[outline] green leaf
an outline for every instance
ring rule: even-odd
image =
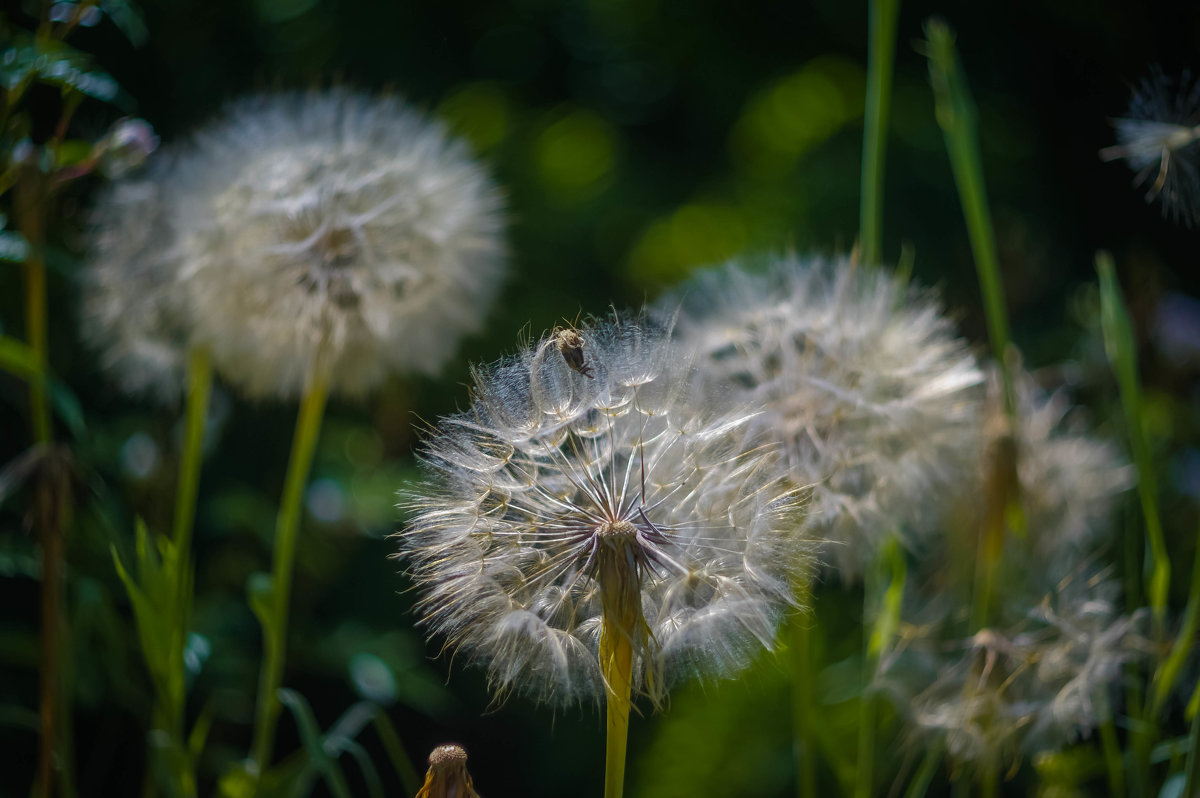
[[[0,84],[11,93],[10,103],[33,82],[47,83],[65,89],[78,91],[85,95],[107,102],[113,102],[121,93],[120,87],[111,76],[95,67],[87,55],[61,42],[48,39],[37,39],[27,34],[19,35],[0,57]]]
[[[52,405],[58,416],[64,423],[75,438],[82,438],[86,431],[86,426],[82,406],[79,400],[66,384],[59,380],[53,378],[50,382],[50,396]]]
[[[38,362],[34,351],[28,346],[22,342],[7,336],[0,335],[0,368],[19,377],[26,379],[38,373]]]
[[[1134,334],[1116,276],[1113,258],[1107,251],[1096,254],[1096,266],[1100,282],[1101,323],[1107,356],[1117,381],[1138,478],[1137,486],[1151,554],[1147,567],[1150,573],[1147,585],[1157,636],[1161,636],[1166,614],[1170,575],[1169,559],[1157,502],[1157,484],[1145,424]]]
[[[338,798],[351,798],[350,790],[339,765],[327,752],[318,726],[309,704],[297,691],[281,687],[277,693],[280,703],[291,711],[296,721],[304,747],[317,771],[321,773],[331,792]]]
[[[102,12],[110,18],[116,26],[135,47],[142,48],[148,39],[148,29],[140,12],[134,5],[126,0],[99,0],[98,5]]]

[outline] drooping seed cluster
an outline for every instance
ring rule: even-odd
[[[430,631],[486,665],[494,686],[502,693],[514,688],[557,703],[604,696],[598,653],[605,619],[634,645],[634,690],[657,699],[674,680],[691,674],[727,674],[774,641],[777,621],[792,599],[791,580],[803,565],[800,502],[788,479],[782,452],[764,442],[751,423],[760,410],[754,404],[730,411],[712,396],[692,397],[693,367],[662,330],[642,319],[611,319],[580,328],[587,375],[572,367],[550,335],[495,365],[474,370],[472,404],[468,411],[442,419],[422,452],[429,479],[403,501],[413,516],[401,537],[402,550],[423,593],[420,607]]]

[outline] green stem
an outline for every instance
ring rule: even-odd
[[[1099,730],[1111,796],[1117,798],[1126,794],[1122,754],[1116,733],[1115,724],[1107,692],[1102,689],[1098,691],[1097,700],[1099,712]]]
[[[317,380],[301,401],[277,523],[269,597],[263,619],[264,635],[264,657],[261,672],[252,754],[258,777],[267,769],[273,746],[275,728],[281,708],[277,693],[281,686],[285,657],[290,591],[303,497],[315,450],[328,393],[328,381]]]
[[[1164,705],[1181,672],[1188,655],[1194,646],[1200,626],[1200,532],[1197,536],[1195,557],[1189,589],[1189,594],[1180,628],[1169,653],[1155,674],[1151,687],[1150,718],[1155,720],[1159,718]]]
[[[924,798],[940,764],[942,754],[940,745],[932,744],[927,749],[921,763],[908,788],[905,793],[905,798]]]
[[[631,707],[632,665],[632,643],[627,633],[618,628],[603,632],[612,645],[611,657],[601,656],[607,687],[606,727],[606,753],[604,798],[621,798],[623,790],[629,719]]]
[[[174,541],[182,557],[190,552],[203,451],[205,429],[212,379],[211,361],[207,349],[196,347],[189,354],[187,401],[185,421],[186,427],[184,446],[180,464],[174,522]]]
[[[1008,355],[1011,339],[993,226],[986,191],[978,139],[975,108],[959,64],[953,32],[943,20],[932,18],[925,25],[930,77],[934,89],[936,118],[943,131],[954,177],[965,219],[982,292],[990,342],[1004,382],[1006,408],[1012,418],[1016,408],[1016,399]]]
[[[48,339],[46,269],[44,259],[46,196],[43,176],[28,166],[17,181],[17,204],[19,228],[28,243],[29,255],[23,265],[27,341],[35,359],[36,369],[28,379],[31,420],[35,441],[44,444],[51,442],[51,432],[47,385],[48,359]]]
[[[862,255],[863,262],[874,265],[882,262],[883,198],[884,172],[887,140],[886,133],[890,109],[896,35],[900,0],[869,0],[869,45],[864,132],[860,206]]]
[[[867,798],[873,794],[873,768],[875,752],[877,714],[872,687],[881,658],[891,644],[899,626],[907,574],[907,564],[897,538],[891,534],[877,559],[865,576],[863,630],[870,629],[865,648],[863,687],[860,703],[856,781],[855,792],[856,798]],[[873,624],[867,622],[872,607],[878,607]]]
[[[1185,773],[1185,785],[1182,795],[1191,796],[1200,794],[1200,712],[1193,711],[1191,722]],[[1189,705],[1190,710],[1200,699],[1200,684],[1198,684]]]
[[[788,629],[790,636],[793,665],[792,681],[793,745],[797,771],[797,798],[816,798],[815,777],[816,745],[809,722],[813,704],[812,687],[813,658],[811,631],[806,625],[804,616],[797,614],[789,620]],[[809,585],[803,584],[796,588],[798,606],[811,606],[812,595]]]

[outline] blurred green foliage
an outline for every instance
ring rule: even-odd
[[[695,269],[747,251],[849,250],[856,238],[866,37],[865,3],[752,4],[713,0],[465,0],[425,4],[326,0],[148,0],[137,7],[111,0],[64,45],[40,52],[31,43],[38,3],[11,4],[0,23],[0,84],[15,109],[5,142],[47,142],[68,103],[75,114],[52,167],[77,165],[116,117],[134,114],[150,121],[167,142],[181,139],[230,99],[256,89],[341,83],[401,93],[440,116],[488,162],[509,198],[512,275],[484,333],[438,379],[399,379],[363,405],[335,404],[326,418],[306,496],[296,574],[280,751],[297,751],[279,769],[280,789],[339,795],[404,794],[427,750],[450,739],[466,745],[483,795],[555,796],[599,791],[603,722],[589,706],[554,715],[519,698],[495,706],[478,671],[455,661],[414,627],[413,596],[385,537],[400,525],[394,493],[417,476],[415,428],[463,404],[468,361],[493,359],[515,346],[519,330],[640,302]],[[989,3],[957,8],[910,2],[901,11],[885,201],[884,260],[897,261],[903,243],[915,250],[914,280],[936,286],[981,352],[987,333],[972,258],[922,56],[910,46],[930,13],[942,12],[954,27],[973,93],[1014,340],[1026,360],[1089,406],[1096,427],[1114,436],[1127,425],[1106,361],[1100,323],[1116,277],[1122,281],[1142,385],[1139,459],[1154,463],[1170,572],[1169,607],[1180,609],[1189,593],[1200,482],[1200,338],[1197,315],[1168,316],[1168,301],[1200,297],[1194,231],[1169,225],[1129,187],[1130,174],[1095,157],[1113,139],[1107,120],[1124,111],[1129,83],[1158,62],[1170,70],[1195,61],[1200,8],[1163,15],[1134,2]],[[182,690],[141,657],[176,612],[169,587],[187,577],[174,553],[154,541],[171,526],[173,489],[184,430],[178,410],[129,401],[112,387],[77,330],[77,273],[93,177],[64,190],[47,236],[50,396],[56,430],[72,444],[78,486],[67,552],[62,688],[74,706],[65,727],[78,795],[128,795],[141,790],[154,692]],[[246,754],[261,636],[245,597],[248,580],[267,569],[295,407],[244,402],[218,385],[209,415],[193,557],[195,596],[188,636],[159,641],[185,662],[190,683],[179,723],[206,738],[196,773],[203,795]],[[32,497],[8,468],[29,445],[26,377],[38,368],[20,333],[24,316],[19,268],[29,251],[6,203],[0,211],[0,546],[0,740],[7,795],[26,791],[36,756],[40,550],[28,533]],[[660,715],[633,717],[629,794],[779,796],[794,792],[785,664],[766,657],[741,681],[686,688]],[[864,664],[859,630],[863,595],[824,585],[814,600],[821,791],[851,786]],[[1085,795],[1102,787],[1105,769],[1091,740],[1026,764],[1003,786],[1006,794]],[[876,779],[917,770],[921,760],[881,702]],[[1177,696],[1165,706],[1171,734],[1152,753],[1155,763],[1181,758],[1183,708]],[[1098,292],[1091,263],[1098,248],[1112,250],[1117,265]],[[1178,680],[1194,686],[1199,669],[1193,652]],[[942,766],[930,794],[949,791]]]

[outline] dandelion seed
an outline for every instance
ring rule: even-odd
[[[781,454],[752,430],[753,404],[732,413],[721,410],[714,398],[690,396],[692,366],[666,339],[667,332],[640,320],[615,319],[583,326],[590,377],[570,367],[550,335],[505,361],[473,371],[474,402],[466,412],[442,419],[423,447],[428,480],[403,500],[414,516],[400,540],[423,597],[418,607],[430,632],[484,665],[498,694],[517,689],[542,700],[563,703],[631,690],[659,702],[670,684],[688,675],[725,675],[745,664],[756,651],[773,644],[777,622],[793,598],[789,583],[797,567],[799,505]]]
[[[232,104],[223,118],[198,132],[173,169],[172,220],[177,225],[188,304],[196,341],[210,348],[217,371],[252,396],[299,397],[317,380],[345,396],[367,393],[391,372],[435,372],[453,352],[461,335],[477,329],[500,281],[505,248],[501,240],[500,196],[460,143],[448,138],[439,125],[392,98],[375,99],[342,88],[328,91],[254,96]]]
[[[1134,93],[1126,116],[1114,121],[1119,144],[1100,151],[1102,160],[1126,159],[1135,173],[1135,185],[1148,185],[1147,203],[1161,197],[1163,215],[1192,227],[1200,216],[1200,81],[1186,71],[1176,80],[1157,69],[1149,78],[1145,79]]]
[[[679,305],[679,339],[698,349],[702,391],[733,383],[741,399],[766,406],[763,421],[786,446],[794,481],[814,485],[810,518],[819,534],[835,543],[828,551],[843,579],[855,580],[875,558],[878,545],[892,532],[906,536],[928,518],[933,504],[927,498],[956,474],[972,448],[980,373],[966,346],[932,300],[879,269],[857,267],[845,259],[831,261],[791,257],[774,260],[766,273],[754,273],[738,262],[704,274],[677,293],[664,298],[658,306],[672,309]]]

